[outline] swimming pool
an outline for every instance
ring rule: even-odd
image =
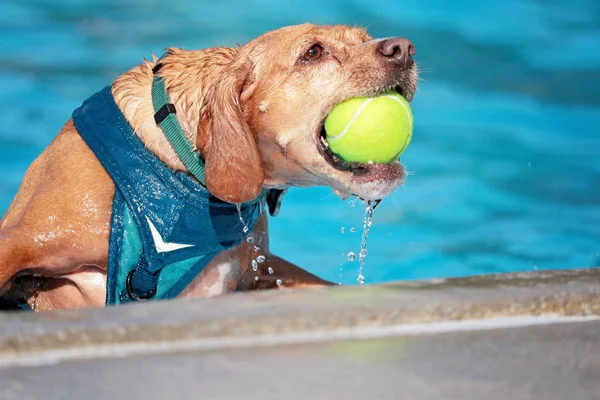
[[[182,1],[167,3],[158,0],[64,1],[31,0],[5,3],[0,18],[0,72],[2,123],[0,127],[0,213],[4,213],[17,189],[28,165],[44,149],[80,102],[147,56],[168,46],[195,48],[243,43],[271,28],[308,21],[315,23],[346,23],[367,26],[373,36],[406,36],[415,43],[423,80],[414,101],[415,136],[403,159],[411,174],[406,184],[377,208],[369,241],[365,276],[368,283],[417,278],[455,276],[499,272],[596,266],[600,263],[600,5],[595,1],[510,0],[505,2],[409,0],[400,2],[338,1]],[[359,250],[363,212],[359,203],[352,208],[326,188],[292,189],[285,198],[280,215],[271,220],[273,251],[326,279],[344,283],[355,283],[359,261],[349,262],[346,253]]]

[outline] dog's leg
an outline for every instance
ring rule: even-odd
[[[332,284],[271,253],[269,249],[268,230],[268,222],[266,212],[260,216],[250,234],[253,239],[252,243],[244,241],[236,247],[222,252],[217,255],[182,293],[179,297],[209,297],[239,290],[271,289],[272,288],[322,286]],[[253,260],[257,265],[257,272],[252,268]],[[281,279],[281,285],[276,284]]]
[[[246,251],[241,254],[241,259],[245,266],[237,286],[237,290],[257,290],[279,288],[302,287],[317,287],[330,285],[334,284],[327,281],[270,252],[268,232],[268,222],[266,212],[258,221],[254,230],[255,240],[260,248],[258,252],[253,251],[254,245],[247,246]],[[258,270],[250,269],[253,260],[257,260],[259,256],[263,256],[257,264]]]
[[[238,290],[259,290],[279,288],[304,288],[329,286],[335,284],[319,277],[284,259],[274,254],[267,252],[264,256],[264,261],[258,265],[258,272],[251,269],[247,269],[238,282]]]
[[[18,193],[2,221],[0,228],[0,293],[6,290],[16,275],[35,275],[47,277],[64,277],[84,266],[93,266],[105,271],[108,252],[108,239],[112,198],[114,191],[113,183],[91,151],[75,130],[73,124],[69,121],[51,144],[29,168]]]
[[[265,211],[263,215],[259,217],[252,231],[247,235],[253,238],[252,244],[245,240],[237,246],[228,250],[223,251],[215,256],[201,272],[186,288],[178,297],[210,297],[226,293],[235,291],[238,285],[240,279],[246,270],[250,269],[252,261],[259,255],[268,253],[267,219]],[[256,252],[255,249],[261,249]]]
[[[333,283],[322,279],[286,260],[273,254],[269,254],[256,272],[252,270],[247,270],[238,283],[238,290],[259,290],[279,288],[299,288],[320,287],[333,285]]]

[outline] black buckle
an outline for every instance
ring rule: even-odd
[[[152,69],[153,74],[155,74],[162,68],[164,64],[159,62],[160,63],[156,63],[154,67]]]
[[[172,113],[175,114],[176,110],[174,104],[170,103],[166,103],[168,104],[165,104],[155,113],[154,117],[156,124],[161,124],[164,119]]]
[[[157,285],[151,290],[145,293],[138,295],[135,291],[131,286],[131,281],[132,277],[136,270],[135,270],[131,270],[127,276],[126,283],[126,288],[131,298],[137,301],[146,301],[151,299],[155,296],[157,289]]]

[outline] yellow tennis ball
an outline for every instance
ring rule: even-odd
[[[335,106],[325,119],[324,126],[328,145],[330,150],[345,161],[350,162],[369,163],[388,163],[396,160],[406,149],[412,137],[413,127],[413,113],[408,103],[397,91],[391,91],[374,97],[358,97],[347,100]]]

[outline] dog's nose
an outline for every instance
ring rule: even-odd
[[[416,50],[412,42],[404,38],[390,38],[381,41],[378,46],[378,50],[380,54],[392,62],[398,63],[405,68],[409,67],[414,63],[413,56]]]

